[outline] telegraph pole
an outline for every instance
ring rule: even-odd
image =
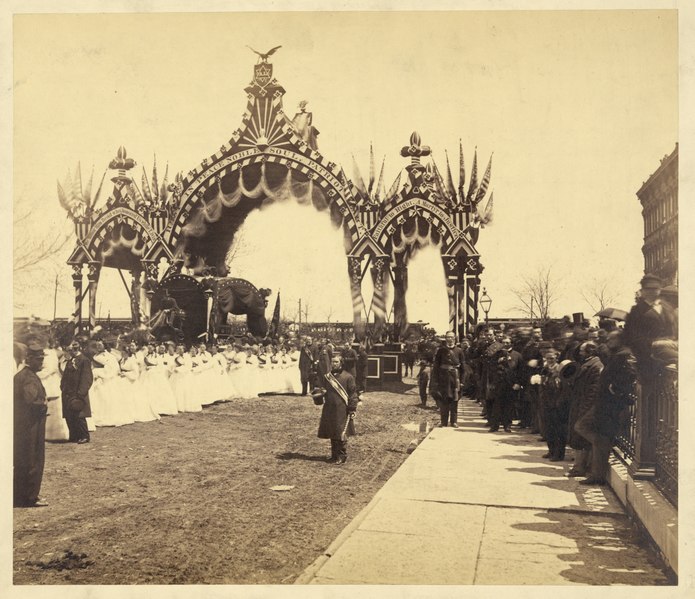
[[[54,293],[54,304],[53,321],[55,322],[56,318],[57,306],[57,301],[58,281],[58,275],[56,274]]]

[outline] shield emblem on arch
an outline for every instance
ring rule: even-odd
[[[264,87],[270,82],[272,78],[273,68],[271,64],[266,63],[262,63],[254,66],[254,80],[259,86]]]

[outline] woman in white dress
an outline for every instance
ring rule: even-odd
[[[95,353],[92,357],[91,367],[92,367],[93,382],[89,391],[90,407],[94,424],[99,427],[106,425],[107,417],[106,413],[108,409],[102,392],[103,374],[104,364],[97,357],[104,353],[104,346],[102,341],[95,341]]]
[[[213,344],[210,348],[213,377],[212,378],[214,387],[216,390],[217,402],[228,401],[231,397],[231,391],[227,372],[228,364],[225,356],[217,345]]]
[[[284,393],[291,394],[295,393],[292,380],[294,372],[292,370],[292,362],[290,357],[288,353],[284,347],[280,351],[280,360],[282,364],[282,369],[284,380]]]
[[[248,351],[246,360],[247,366],[247,377],[248,385],[246,397],[249,399],[256,398],[262,387],[262,380],[260,371],[258,354],[259,352],[258,346],[253,345]]]
[[[234,358],[233,371],[233,383],[237,393],[237,398],[244,399],[249,396],[249,388],[248,373],[249,367],[247,363],[247,351],[241,348],[236,351]]]
[[[227,384],[229,399],[234,399],[240,397],[239,388],[238,390],[236,376],[238,367],[235,361],[237,351],[231,344],[225,348],[223,353],[228,365],[227,368]]]
[[[272,374],[269,356],[265,351],[265,348],[261,348],[257,354],[258,362],[257,370],[258,376],[257,388],[258,394],[270,392],[272,389]]]
[[[119,362],[115,355],[103,344],[93,358],[94,362],[101,366],[93,369],[95,383],[92,388],[98,397],[101,408],[101,414],[94,414],[100,426],[120,426],[133,423],[134,417],[131,399],[123,397],[124,383],[120,378],[120,367]]]
[[[136,354],[137,350],[137,346],[133,341],[126,347],[126,354],[120,365],[123,376],[123,379],[126,383],[123,389],[132,399],[132,406],[134,413],[134,418],[135,422],[147,422],[159,419],[159,415],[155,413],[151,406],[149,399],[145,394],[140,378],[140,368]]]
[[[160,415],[174,415],[178,413],[177,404],[173,391],[169,382],[168,364],[169,360],[165,360],[166,353],[164,344],[156,347],[156,353],[149,353],[144,357],[144,362],[146,370],[142,376],[142,382],[145,390],[145,394],[149,397],[154,411]]]
[[[54,348],[52,343],[49,343],[49,347],[44,351],[44,359],[42,368],[37,374],[43,384],[48,402],[48,411],[45,428],[45,439],[51,441],[67,441],[69,438],[69,431],[62,413],[62,401],[60,401],[60,382],[61,376],[59,366],[59,359],[58,350]]]
[[[190,355],[185,350],[184,345],[180,344],[176,346],[176,355],[174,359],[174,364],[173,371],[170,378],[170,382],[177,402],[177,409],[179,412],[194,411],[200,411],[200,405],[198,401],[198,409],[194,410],[189,409],[191,406],[188,397],[191,384],[190,380],[191,374],[191,362]]]
[[[202,406],[212,405],[217,399],[218,390],[215,387],[213,365],[211,361],[211,354],[207,351],[207,347],[205,343],[198,344],[197,355],[193,358],[198,367],[194,369],[194,374],[197,374],[198,380],[197,384]]]

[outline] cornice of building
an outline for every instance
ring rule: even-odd
[[[679,146],[677,141],[675,147],[671,154],[666,156],[662,159],[661,163],[657,170],[645,181],[637,192],[638,199],[642,202],[644,200],[643,196],[645,192],[669,167],[677,159]]]

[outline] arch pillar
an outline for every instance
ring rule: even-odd
[[[73,319],[75,325],[74,334],[78,335],[80,332],[82,324],[82,301],[83,297],[82,292],[82,263],[77,264],[72,264],[73,273],[72,274],[75,302],[74,306]]]
[[[132,321],[133,325],[138,326],[141,324],[140,309],[141,302],[140,297],[142,286],[141,284],[142,268],[135,268],[129,272],[131,272],[132,280],[131,291],[130,295],[131,313]]]
[[[89,304],[89,324],[88,322],[89,331],[93,331],[96,325],[96,298],[97,290],[101,267],[101,263],[94,261],[88,261],[88,271],[87,276],[88,282]]]
[[[353,314],[353,325],[355,338],[359,341],[364,339],[366,332],[366,323],[365,304],[361,289],[363,277],[362,266],[362,256],[355,256],[351,255],[347,257],[348,265],[348,272],[350,280],[350,285]]]
[[[394,293],[393,307],[394,319],[394,330],[398,341],[404,334],[408,325],[407,306],[406,297],[408,286],[408,269],[404,254],[397,254],[395,262],[392,266]]]
[[[477,323],[478,313],[478,296],[480,284],[480,274],[483,268],[477,255],[473,256],[461,252],[455,255],[447,254],[442,254],[442,261],[445,273],[449,303],[449,330],[454,331],[458,339],[473,331]]]
[[[388,292],[388,286],[390,279],[390,261],[387,255],[374,256],[370,269],[374,290],[371,306],[371,310],[374,315],[374,334],[377,339],[382,335],[386,321],[386,300]]]

